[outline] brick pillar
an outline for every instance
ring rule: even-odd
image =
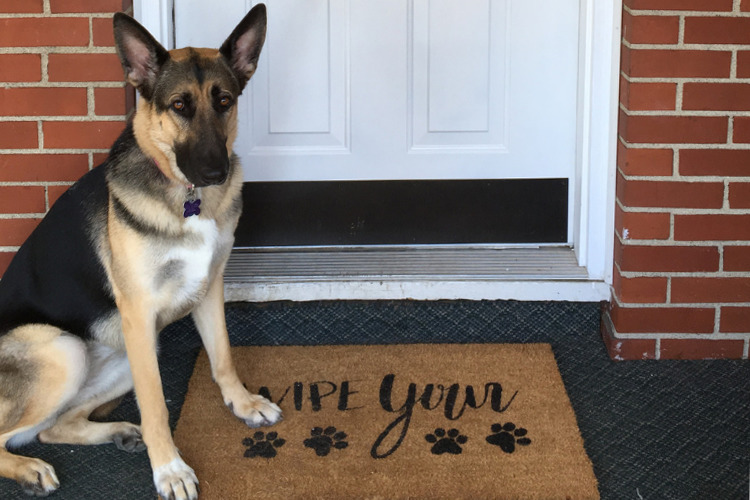
[[[14,253],[61,193],[84,173],[102,161],[115,138],[119,135],[134,104],[134,91],[124,85],[122,72],[114,47],[111,18],[114,12],[132,9],[132,0],[0,0],[0,276],[4,272]]]
[[[603,316],[602,331],[611,356],[616,359],[662,359],[747,358],[750,323],[750,79],[750,29],[750,0],[624,0],[622,58],[613,299]]]

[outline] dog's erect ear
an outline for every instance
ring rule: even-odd
[[[242,90],[257,68],[259,56],[265,40],[267,15],[265,4],[258,4],[246,15],[223,44],[220,49],[220,53],[226,58],[239,82]]]
[[[159,44],[149,32],[134,19],[123,13],[115,13],[113,20],[114,34],[116,48],[122,64],[127,81],[137,88],[143,97],[147,99],[151,99],[156,78],[162,66],[169,58],[167,50]]]

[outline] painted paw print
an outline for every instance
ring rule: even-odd
[[[485,439],[490,444],[497,446],[506,453],[513,453],[516,449],[516,445],[521,445],[525,446],[531,444],[531,440],[527,437],[527,430],[509,422],[503,425],[496,423],[491,426],[491,430],[492,434]]]
[[[265,458],[270,459],[277,456],[277,449],[284,445],[286,441],[278,436],[276,432],[265,433],[260,431],[254,434],[252,438],[248,437],[243,440],[243,445],[248,447],[244,454],[245,457],[252,458]]]
[[[447,453],[457,455],[463,452],[461,445],[465,444],[468,440],[467,436],[463,435],[456,429],[451,429],[448,431],[442,428],[437,428],[434,432],[425,436],[425,440],[429,443],[434,443],[431,449],[431,453],[435,455],[439,455]]]
[[[344,440],[347,438],[347,434],[343,432],[337,432],[336,427],[330,426],[325,429],[318,427],[313,428],[311,432],[311,437],[304,441],[304,446],[315,450],[318,457],[323,457],[328,455],[332,449],[336,449],[340,450],[348,447],[348,442]]]

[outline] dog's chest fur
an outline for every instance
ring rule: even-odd
[[[233,240],[231,228],[219,227],[215,220],[196,217],[191,217],[185,220],[184,237],[169,244],[162,243],[151,246],[149,258],[151,265],[151,287],[159,324],[167,324],[185,314],[204,297],[208,287],[228,256]]]

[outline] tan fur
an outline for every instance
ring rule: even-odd
[[[32,484],[37,483],[51,491],[59,485],[53,469],[41,460],[14,455],[6,451],[5,446],[9,439],[16,435],[30,430],[41,425],[64,405],[66,401],[75,394],[83,380],[81,360],[71,356],[71,351],[75,351],[78,340],[70,338],[63,338],[61,330],[45,325],[30,325],[13,330],[2,339],[2,349],[4,353],[13,352],[19,353],[18,366],[25,367],[23,375],[33,377],[34,381],[31,394],[24,401],[15,401],[19,406],[15,412],[20,418],[2,422],[0,437],[0,476],[12,478],[22,484]]]
[[[171,58],[176,61],[185,61],[190,57],[192,53],[197,53],[201,58],[208,59],[217,59],[222,57],[217,49],[192,47],[193,48],[184,48],[174,49],[170,51]]]

